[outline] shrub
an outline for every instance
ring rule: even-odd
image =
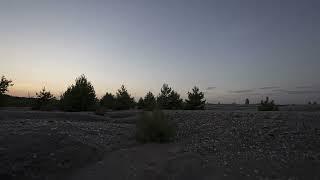
[[[54,105],[55,97],[49,92],[51,91],[46,91],[45,87],[38,93],[36,93],[36,96],[35,103],[32,108],[34,110],[52,110]]]
[[[181,109],[182,107],[183,100],[181,99],[179,94],[173,90],[172,89],[172,88],[167,85],[169,84],[163,84],[163,87],[161,88],[161,92],[157,98],[157,102],[160,107],[160,108],[165,109]]]
[[[258,107],[258,111],[278,111],[278,106],[276,105],[275,104],[273,100],[272,99],[269,103],[269,96],[268,98],[267,96],[265,101],[261,100],[261,102],[259,106]]]
[[[95,114],[100,116],[104,116],[105,114],[105,107],[97,107],[95,111]]]
[[[188,94],[188,99],[186,101],[186,109],[195,110],[199,109],[203,110],[204,109],[206,100],[204,100],[204,93],[202,92],[200,92],[199,88],[195,86],[192,90],[193,91],[192,93],[190,92],[186,93]]]
[[[137,122],[137,128],[136,137],[138,141],[143,143],[152,142],[162,143],[171,141],[172,139],[175,135],[175,128],[174,124],[171,123],[164,114],[164,113],[158,110],[157,111],[149,112],[144,112],[144,113]]]
[[[67,90],[61,97],[61,103],[63,110],[70,111],[85,111],[94,109],[96,105],[96,96],[94,88],[84,75],[79,76],[75,81],[75,85],[71,85]]]
[[[111,93],[107,93],[101,98],[100,103],[100,105],[108,109],[113,109],[115,105],[115,99],[114,95],[111,94]]]
[[[120,89],[118,91],[116,95],[115,108],[117,110],[126,110],[131,108],[135,106],[134,98],[132,97],[131,96],[126,89],[124,85],[122,85]]]

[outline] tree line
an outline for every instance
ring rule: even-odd
[[[95,110],[99,108],[118,110],[127,110],[133,108],[148,110],[161,109],[179,109],[200,110],[204,109],[206,100],[204,98],[204,93],[200,91],[198,87],[195,86],[192,91],[187,93],[188,97],[186,100],[183,100],[180,95],[167,84],[163,84],[161,91],[157,97],[152,92],[148,92],[144,97],[142,97],[136,102],[123,84],[117,91],[115,95],[109,92],[108,92],[100,99],[97,98],[94,88],[90,81],[88,81],[85,75],[81,75],[80,77],[76,78],[75,83],[68,87],[66,91],[61,95],[59,100],[52,95],[50,91],[48,91],[44,88],[38,93],[36,93],[35,101],[32,108],[36,110],[49,110],[53,108],[58,108],[65,111],[86,111]],[[2,76],[0,94],[0,103],[4,101],[3,95],[8,91],[9,86],[13,85],[11,81]]]

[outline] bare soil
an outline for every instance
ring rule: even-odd
[[[177,127],[177,134],[172,143],[166,144],[140,144],[135,141],[135,123],[140,111],[129,111],[109,112],[104,116],[97,116],[90,112],[78,113],[54,112],[42,112],[12,109],[7,110],[0,110],[0,179],[73,179],[77,180],[96,179],[212,179],[320,179],[320,112],[298,112],[290,111],[270,112],[240,111],[216,111],[212,110],[198,111],[166,111],[169,119],[175,122]]]

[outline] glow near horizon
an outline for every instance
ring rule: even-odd
[[[316,10],[319,5],[316,1],[303,2],[299,1],[262,1],[258,4],[248,0],[241,3],[234,1],[205,1],[201,3],[180,1],[170,2],[148,1],[125,2],[113,1],[103,2],[89,1],[24,1],[0,1],[0,44],[1,74],[13,80],[15,85],[9,90],[12,95],[26,96],[29,92],[32,96],[44,86],[56,95],[62,93],[80,74],[85,74],[94,86],[99,97],[106,92],[114,93],[122,84],[126,85],[130,93],[136,97],[143,96],[148,90],[157,95],[163,83],[167,83],[184,96],[195,84],[204,91],[208,87],[213,86],[218,87],[205,93],[209,102],[242,102],[244,98],[250,97],[257,102],[262,96],[270,94],[273,98],[284,103],[303,103],[310,100],[319,100],[319,93],[291,94],[276,93],[270,90],[261,90],[260,87],[271,86],[279,86],[283,89],[293,90],[297,86],[310,86],[318,88],[320,44],[320,26],[315,20],[320,18],[320,14]],[[254,89],[253,93],[230,93],[229,91],[245,90]]]

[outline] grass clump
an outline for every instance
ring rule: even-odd
[[[154,142],[161,143],[170,142],[175,135],[175,127],[173,123],[168,120],[168,119],[163,112],[159,110],[156,110],[152,112],[144,112],[144,114],[138,119],[137,124],[137,130],[136,137],[138,141],[143,143]]]

